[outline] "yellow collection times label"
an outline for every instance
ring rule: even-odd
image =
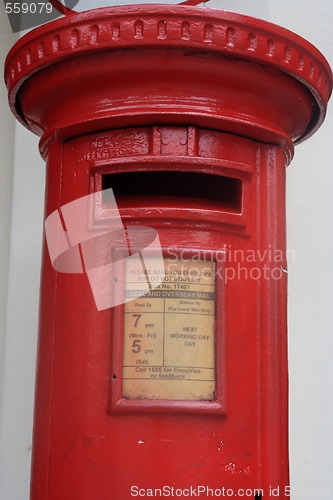
[[[122,393],[124,398],[129,399],[205,400],[214,400],[215,386],[215,263],[207,261],[191,262],[180,259],[164,258],[165,278],[158,288],[153,289],[147,294],[124,304],[124,346],[122,380]],[[129,264],[126,269],[125,297],[134,297],[138,286],[131,273],[135,272]]]

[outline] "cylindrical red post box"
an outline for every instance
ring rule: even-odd
[[[42,272],[39,341],[33,450],[32,499],[124,500],[136,496],[246,496],[257,500],[265,496],[289,498],[285,228],[285,170],[292,157],[294,145],[312,135],[323,121],[332,86],[332,73],[324,57],[307,41],[275,25],[237,14],[179,6],[135,6],[98,9],[68,16],[34,30],[20,40],[9,53],[6,64],[6,79],[12,111],[23,124],[41,137],[40,150],[47,163],[45,215],[49,224],[59,221],[51,240],[74,255],[66,270],[45,244]],[[153,229],[159,240],[152,253],[159,251],[164,266],[163,283],[150,267],[141,247],[141,272],[119,247],[133,244],[143,225],[147,242]],[[94,257],[111,264],[106,275],[85,257],[88,241],[95,241]],[[107,221],[113,220],[117,209],[123,223],[106,238],[97,238]],[[118,210],[105,193],[112,188]],[[108,279],[110,297],[105,300]]]

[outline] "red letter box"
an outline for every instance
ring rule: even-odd
[[[125,500],[134,496],[242,496],[256,499],[272,494],[278,498],[288,497],[288,445],[285,223],[285,170],[293,155],[293,145],[309,137],[322,123],[332,84],[331,70],[322,55],[305,40],[275,25],[237,14],[178,6],[135,6],[100,9],[72,15],[35,29],[14,46],[7,59],[6,78],[12,110],[20,121],[41,137],[40,150],[47,163],[46,229],[70,260],[61,261],[61,252],[49,253],[45,242],[42,275],[39,343],[33,448],[32,499]],[[150,265],[158,256],[163,270]],[[132,244],[132,254],[122,251]]]

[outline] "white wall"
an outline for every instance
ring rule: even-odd
[[[1,81],[0,90],[0,120],[1,162],[0,166],[1,240],[1,258],[0,262],[1,278],[6,276],[9,270],[8,283],[1,279],[1,286],[7,288],[7,301],[1,296],[0,318],[5,325],[5,337],[1,331],[3,354],[0,364],[0,374],[2,374],[2,397],[0,401],[0,500],[28,500],[30,473],[32,416],[37,330],[38,298],[44,186],[44,164],[38,153],[38,139],[15,121],[8,109],[6,88]],[[1,54],[5,55],[18,37],[10,34],[5,41],[1,32]],[[0,18],[5,32],[10,33],[10,26],[1,1],[0,6]],[[6,253],[6,249],[10,250],[9,263]],[[7,306],[6,318],[4,313]]]
[[[331,143],[333,135],[333,105],[331,105],[326,122],[313,138],[297,148],[294,160],[288,171],[288,246],[296,255],[295,261],[289,262],[289,357],[290,379],[290,442],[291,480],[295,499],[333,498],[333,399],[332,395],[333,365],[331,361],[333,352],[332,328],[333,270],[332,258],[333,238],[332,224],[333,204],[333,168]],[[0,288],[0,359],[4,375],[1,405],[0,450],[0,500],[24,500],[28,499],[34,374],[37,322],[40,253],[44,180],[44,167],[37,151],[37,139],[17,123],[15,130],[7,111],[4,88],[0,86],[0,146],[1,150],[0,219],[1,284]],[[316,3],[311,0],[213,0],[212,5],[260,17],[292,29],[311,41],[322,51],[333,66],[333,0],[322,0]],[[11,229],[8,296],[5,345],[1,341],[1,328],[4,324],[4,316],[7,263],[7,251],[9,243],[9,222]],[[2,56],[11,38],[0,1],[0,47]],[[10,220],[12,159],[15,153],[12,219]],[[100,1],[84,0],[84,7],[107,4]],[[4,358],[1,358],[1,347],[4,345]]]
[[[3,372],[2,368],[3,364],[5,329],[5,315],[7,299],[8,270],[9,252],[9,238],[11,223],[11,203],[13,162],[14,140],[14,135],[15,121],[6,104],[7,96],[5,85],[0,85],[0,150],[1,154],[0,173],[0,402],[1,396],[3,377]],[[0,65],[3,66],[3,62],[8,51],[18,37],[12,34],[8,20],[2,11],[5,9],[1,3],[0,28]]]
[[[332,389],[333,371],[333,330],[332,326],[333,298],[333,262],[332,258],[333,240],[333,162],[332,158],[333,120],[333,104],[332,100],[324,126],[311,139],[296,148],[295,158],[288,170],[287,187],[288,247],[294,250],[296,257],[289,267],[289,368],[290,390],[290,451],[292,484],[296,491],[305,492],[297,498],[333,498],[333,478],[332,474],[333,458],[333,393]],[[333,67],[333,4],[332,0],[324,1],[302,0],[286,3],[288,10],[279,8],[280,2],[272,2],[271,13],[272,19],[301,34],[319,48]]]

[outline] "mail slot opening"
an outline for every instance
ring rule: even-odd
[[[220,210],[235,213],[242,213],[242,183],[239,179],[218,175],[194,172],[166,170],[160,171],[143,171],[102,174],[102,189],[104,190],[112,188],[119,207],[146,206],[177,206],[185,208],[198,208],[212,210]],[[107,204],[106,196],[103,200],[103,204]]]

